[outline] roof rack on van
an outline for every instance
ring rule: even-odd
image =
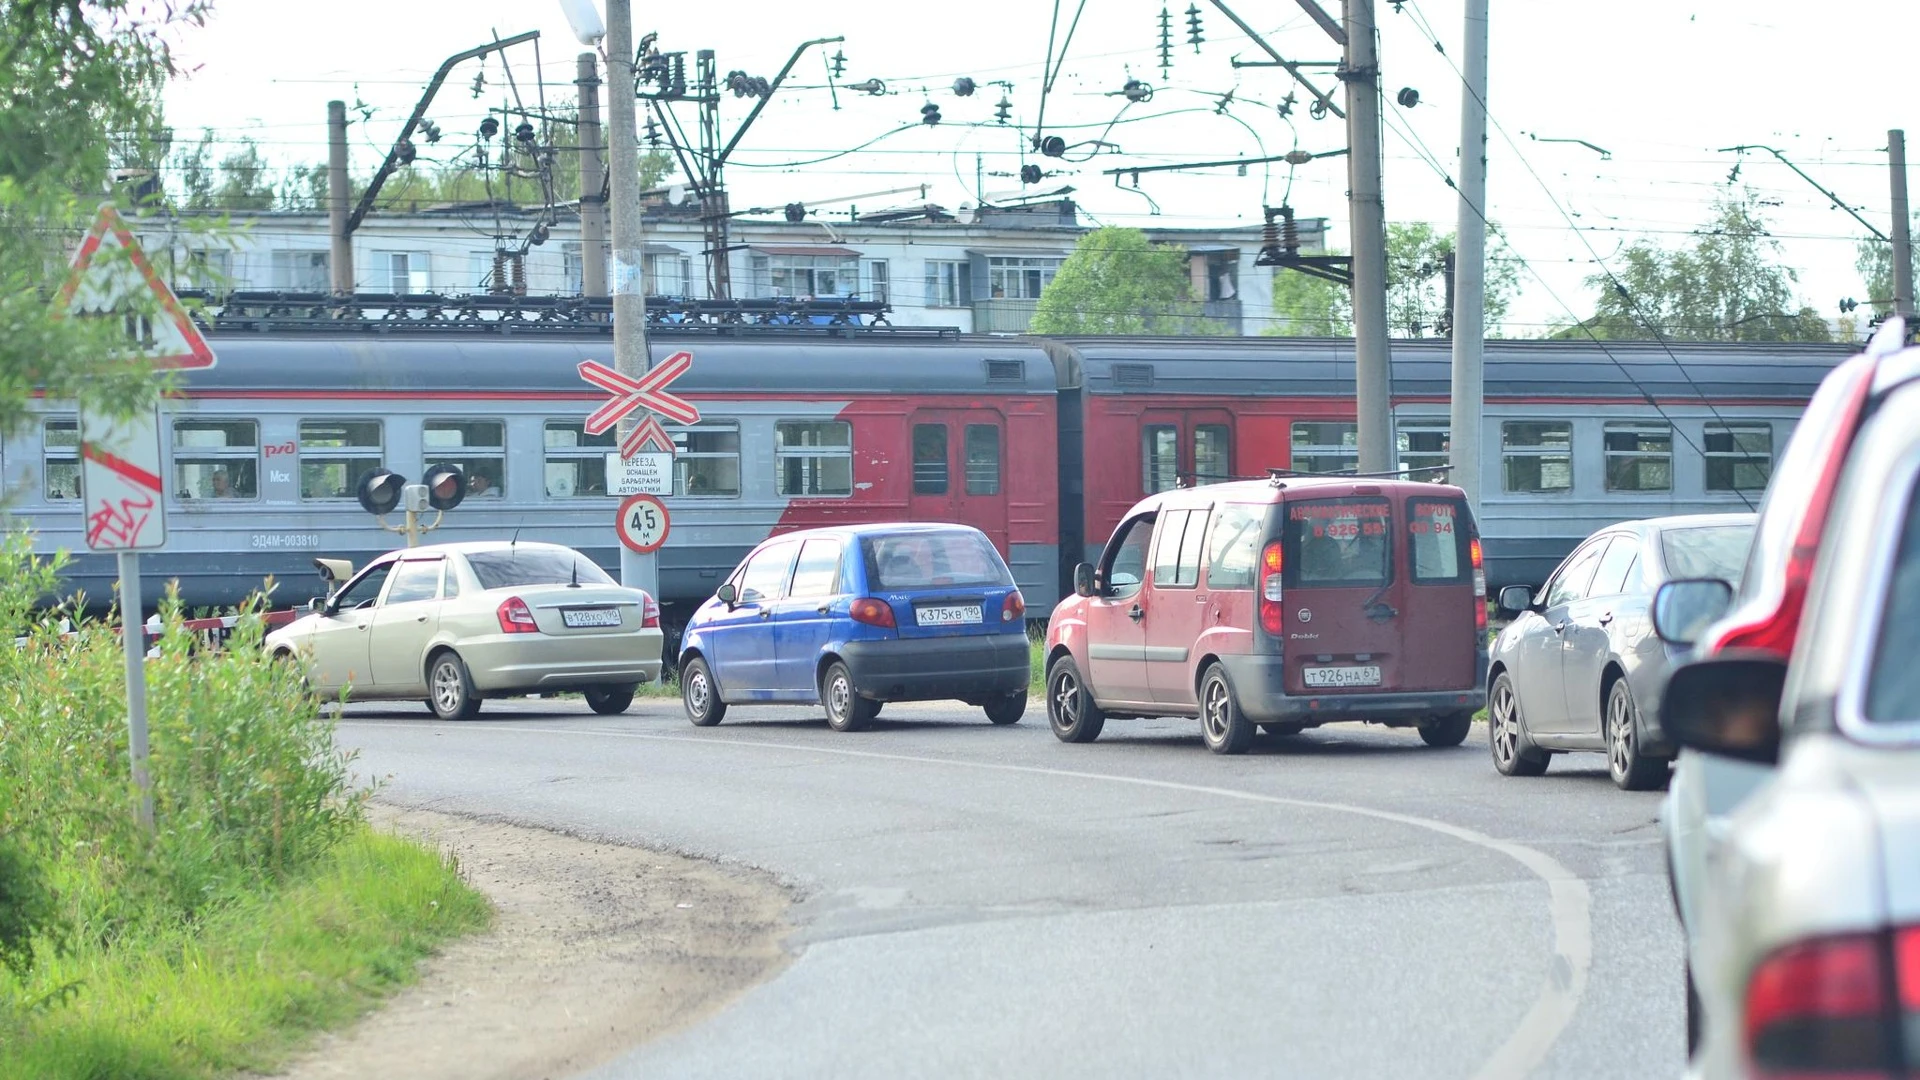
[[[1295,478],[1336,477],[1343,477],[1372,479],[1377,478],[1397,478],[1428,473],[1448,472],[1454,467],[1450,465],[1420,467],[1400,470],[1362,473],[1344,470],[1329,472],[1318,472],[1300,471],[1278,468],[1268,468],[1267,473],[1268,479],[1277,485],[1283,480]]]

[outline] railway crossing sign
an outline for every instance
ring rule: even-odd
[[[644,452],[626,456],[616,453],[606,454],[606,467],[609,494],[622,496],[636,494],[673,495],[674,471],[674,455],[669,452]]]
[[[82,491],[87,509],[85,539],[91,551],[131,552],[162,547],[166,539],[160,433],[156,408],[149,408],[127,419],[105,418],[84,412],[81,417]]]
[[[589,415],[585,424],[586,434],[598,435],[612,428],[625,416],[637,409],[648,409],[683,425],[696,424],[701,416],[696,406],[680,397],[666,391],[666,387],[690,370],[693,354],[682,349],[635,380],[595,361],[582,361],[577,370],[584,380],[610,393],[613,398]],[[631,457],[651,445],[670,454],[674,449],[671,439],[653,416],[647,415],[630,433],[620,446],[622,457]]]
[[[56,297],[56,312],[71,315],[122,318],[138,353],[157,368],[191,370],[215,367],[215,354],[165,282],[161,280],[111,203],[103,204],[75,256],[68,277]],[[157,311],[143,312],[148,295],[157,303]]]
[[[623,501],[618,512],[616,527],[621,542],[636,553],[645,554],[655,551],[663,545],[670,531],[670,519],[666,506],[655,496],[643,493],[630,496]]]

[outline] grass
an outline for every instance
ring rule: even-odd
[[[141,930],[105,947],[80,943],[66,954],[46,956],[14,1000],[40,1003],[8,1008],[0,996],[0,1080],[174,1080],[273,1067],[313,1031],[342,1024],[415,975],[416,963],[442,941],[486,925],[491,913],[485,898],[463,882],[453,861],[409,841],[374,833],[363,826],[279,887],[244,893],[212,906],[200,920]]]

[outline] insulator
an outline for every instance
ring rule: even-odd
[[[1282,217],[1282,247],[1288,255],[1297,255],[1299,248],[1298,227],[1292,207],[1283,205],[1280,209]]]
[[[1280,233],[1276,218],[1279,211],[1272,207],[1263,207],[1265,220],[1263,228],[1262,245],[1263,250],[1271,252],[1278,252],[1280,244]]]
[[[524,257],[517,254],[512,258],[512,293],[517,296],[524,296],[526,292]]]

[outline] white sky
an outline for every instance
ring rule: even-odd
[[[1900,47],[1920,38],[1920,5],[1907,0],[1860,0],[1842,14],[1797,0],[1492,0],[1489,208],[1531,267],[1508,325],[1515,334],[1591,313],[1584,277],[1641,236],[1676,244],[1705,219],[1737,158],[1716,149],[1748,142],[1774,146],[1881,229],[1890,231],[1886,129],[1903,126],[1920,143],[1920,110]],[[663,50],[716,49],[721,76],[736,68],[770,79],[802,39],[843,35],[847,41],[808,52],[736,152],[727,174],[736,208],[838,198],[927,183],[931,199],[949,207],[976,199],[976,154],[989,196],[1014,194],[1023,146],[1020,132],[991,122],[1001,80],[1011,81],[1015,123],[1031,127],[1038,109],[1052,4],[1044,0],[977,0],[960,6],[845,0],[833,4],[724,2],[634,5],[635,37],[657,29]],[[1079,163],[1034,159],[1062,172],[1034,191],[1070,184],[1089,219],[1113,224],[1215,226],[1259,223],[1262,197],[1277,205],[1290,186],[1287,165],[1143,176],[1140,194],[1118,190],[1103,169],[1344,147],[1342,121],[1309,119],[1303,103],[1290,124],[1272,108],[1294,86],[1278,68],[1231,68],[1230,57],[1265,58],[1219,11],[1202,2],[1205,41],[1198,54],[1185,42],[1186,3],[1172,2],[1173,68],[1163,79],[1157,60],[1158,0],[1089,0],[1046,108],[1046,127],[1070,140],[1104,137],[1121,148]],[[577,45],[555,0],[333,0],[318,7],[265,0],[219,0],[207,27],[180,34],[178,56],[193,72],[166,92],[169,119],[185,138],[208,126],[222,139],[253,136],[278,163],[325,161],[325,101],[337,97],[375,110],[353,130],[355,171],[372,171],[443,58],[501,36],[537,29],[547,100],[570,99]],[[1458,204],[1436,168],[1457,172],[1461,0],[1413,0],[1400,12],[1378,0],[1384,87],[1419,89],[1417,108],[1387,104],[1385,200],[1389,219],[1455,227]],[[1771,221],[1806,302],[1831,317],[1841,296],[1867,300],[1853,262],[1864,228],[1769,154],[1749,155],[1740,176],[1774,205]],[[421,161],[459,154],[484,112],[510,96],[500,58],[491,57],[479,99],[471,91],[479,60],[456,68],[427,114],[448,136]],[[1231,6],[1291,60],[1335,60],[1339,50],[1291,0],[1234,0]],[[1291,201],[1301,215],[1329,217],[1331,242],[1346,247],[1344,158],[1304,165],[1291,175]],[[845,83],[880,77],[890,92],[881,98],[840,89],[837,112],[825,88],[824,56],[846,54]],[[508,51],[523,102],[536,104],[534,48]],[[1129,74],[1157,87],[1154,99],[1121,112],[1117,92]],[[869,150],[806,166],[778,167],[846,149],[910,123]],[[727,134],[753,103],[726,95],[721,116]],[[915,125],[927,100],[939,105],[945,121],[933,129]],[[867,210],[916,200],[909,194],[857,199]],[[949,87],[958,74],[982,84],[970,98],[957,98]],[[1331,94],[1337,83],[1324,68],[1309,75]],[[1080,0],[1061,0],[1061,34]],[[1530,139],[1586,139],[1611,156],[1574,144]],[[1215,115],[1214,102],[1233,89],[1228,115]]]

